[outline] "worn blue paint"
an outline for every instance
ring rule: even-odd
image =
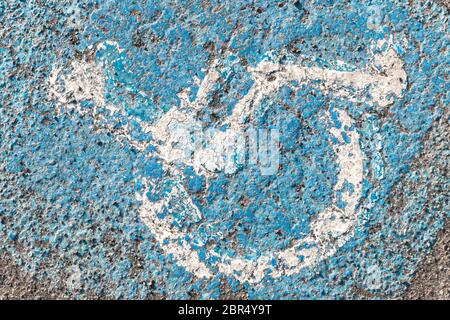
[[[366,47],[373,41],[394,33],[397,52],[405,62],[409,86],[403,98],[395,101],[385,117],[376,106],[352,104],[306,86],[293,94],[285,87],[255,110],[255,119],[261,127],[277,126],[281,129],[282,167],[279,176],[262,177],[258,170],[242,171],[231,177],[221,174],[206,189],[204,179],[185,167],[185,183],[204,216],[206,227],[192,231],[192,244],[198,239],[215,241],[217,253],[236,255],[230,243],[216,238],[217,232],[229,233],[246,258],[254,259],[263,251],[286,248],[290,242],[308,233],[310,219],[330,203],[337,170],[327,127],[341,127],[333,108],[343,108],[359,122],[365,174],[360,219],[355,235],[337,254],[313,268],[304,269],[300,274],[275,280],[267,277],[258,285],[243,284],[250,298],[357,298],[354,286],[393,298],[401,294],[412,277],[412,273],[429,248],[449,210],[423,211],[426,189],[413,190],[409,186],[431,178],[428,168],[410,169],[410,163],[421,147],[424,136],[449,102],[448,63],[448,22],[444,10],[429,2],[375,1],[383,16],[380,31],[367,29],[367,20],[372,19],[367,1],[298,1],[294,4],[275,1],[193,1],[188,3],[168,1],[88,1],[63,2],[12,1],[0,3],[0,15],[3,32],[0,39],[1,163],[0,231],[2,235],[1,249],[10,252],[22,268],[42,278],[59,279],[70,264],[81,268],[83,291],[76,292],[81,299],[87,292],[125,298],[144,298],[151,292],[170,298],[189,298],[194,291],[202,298],[219,298],[221,281],[227,283],[233,293],[242,289],[236,279],[217,274],[212,280],[196,279],[162,252],[149,231],[140,220],[134,194],[143,187],[133,179],[142,175],[159,182],[158,189],[148,192],[149,199],[156,201],[167,194],[167,182],[158,159],[146,159],[143,153],[128,145],[119,143],[106,132],[92,130],[93,119],[70,110],[56,115],[54,101],[48,101],[46,81],[53,66],[67,64],[79,54],[106,40],[116,41],[126,52],[120,52],[112,44],[96,52],[95,60],[105,63],[107,101],[124,107],[128,114],[151,124],[173,105],[179,106],[178,91],[190,87],[192,101],[198,91],[192,77],[203,78],[211,54],[221,60],[223,82],[217,89],[227,88],[226,93],[219,94],[216,118],[228,115],[237,101],[248,91],[252,83],[243,63],[233,64],[236,57],[254,67],[268,51],[283,52],[289,49],[302,54],[310,65],[327,67],[339,59],[360,68],[367,63]],[[413,199],[394,216],[390,212],[390,198],[394,185],[404,182],[406,199]],[[381,286],[377,289],[366,288],[367,269],[375,265],[381,270]],[[152,136],[143,133],[138,123],[130,123],[134,140],[151,142]],[[126,118],[111,117],[106,121],[119,127],[131,121]],[[203,119],[207,126],[214,127],[211,108],[204,111]],[[180,224],[193,224],[180,212],[173,217]],[[247,207],[238,204],[242,194],[251,201]],[[326,121],[321,116],[330,107],[332,121]],[[79,33],[75,45],[69,41],[73,30]],[[134,260],[139,260],[143,267],[133,272]],[[208,264],[205,253],[199,248],[199,258]],[[398,232],[399,223],[407,224],[406,232]],[[81,21],[79,26],[68,25],[72,18]],[[83,108],[92,108],[92,101],[83,101]],[[369,232],[374,226],[382,226],[375,232]],[[262,112],[271,103],[271,112]],[[226,47],[230,55],[220,55]],[[81,8],[78,16],[73,7]]]

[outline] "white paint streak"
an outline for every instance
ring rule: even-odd
[[[171,219],[160,219],[157,215],[165,209],[170,210],[177,210],[168,204],[177,203],[178,209],[183,209],[189,211],[196,218],[200,218],[201,214],[188,195],[181,184],[173,186],[169,195],[157,202],[150,202],[147,197],[145,192],[142,194],[136,194],[136,198],[142,202],[141,211],[141,217],[143,221],[147,226],[151,227],[151,231],[155,238],[163,248],[165,253],[172,256],[177,263],[188,271],[201,278],[205,277],[209,278],[213,275],[204,263],[200,261],[197,252],[193,250],[190,245],[185,239],[185,234],[176,227]],[[148,185],[147,181],[143,179],[144,185]]]

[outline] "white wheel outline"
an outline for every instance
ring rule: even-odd
[[[338,249],[350,239],[357,221],[357,208],[362,189],[363,171],[363,157],[359,143],[359,133],[355,130],[340,130],[333,127],[329,131],[340,143],[333,146],[339,165],[339,172],[332,205],[318,214],[311,223],[311,233],[306,237],[297,241],[289,248],[272,254],[266,254],[253,261],[242,257],[220,256],[215,252],[209,250],[208,254],[218,257],[219,261],[214,264],[219,272],[234,277],[241,282],[258,283],[269,273],[272,278],[296,274],[302,269],[315,264],[335,254]],[[360,71],[339,71],[314,67],[305,67],[293,64],[281,64],[264,60],[254,69],[250,69],[255,83],[249,91],[236,105],[231,116],[225,122],[230,128],[217,136],[216,143],[220,145],[229,130],[237,129],[242,125],[244,118],[251,113],[251,106],[257,105],[262,98],[271,94],[292,80],[301,83],[320,79],[322,90],[330,92],[339,97],[346,97],[350,100],[358,101],[357,95],[368,88],[372,96],[372,102],[384,107],[390,104],[393,98],[390,94],[401,96],[406,83],[406,74],[402,68],[403,64],[392,48],[383,54],[375,54],[374,61],[384,69],[385,74]],[[158,219],[157,214],[173,199],[185,199],[183,206],[190,207],[194,216],[201,217],[201,213],[191,200],[181,184],[174,186],[170,195],[158,202],[150,202],[147,197],[138,195],[143,204],[140,213],[143,222],[147,225],[166,253],[171,254],[177,263],[199,278],[210,278],[215,273],[199,259],[198,254],[185,239],[185,234],[172,225],[170,220]],[[185,100],[192,111],[207,106],[206,96],[220,76],[212,67],[201,84],[196,100],[191,104]],[[183,112],[174,108],[164,116],[160,123],[150,129],[157,136],[163,132],[167,134],[165,128],[171,119],[177,119],[184,116]],[[353,128],[353,121],[346,111],[337,110],[339,120],[344,128]],[[344,209],[338,209],[336,191],[342,191],[341,196],[346,205]],[[353,185],[353,192],[342,190],[345,181]],[[350,142],[346,144],[341,134],[345,131]],[[167,159],[167,155],[159,154],[163,159]],[[272,78],[269,82],[266,76],[270,74]],[[384,43],[377,43],[380,48]],[[203,168],[197,168],[200,173]],[[170,148],[165,152],[170,153]]]

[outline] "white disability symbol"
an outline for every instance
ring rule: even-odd
[[[230,144],[239,140],[246,118],[251,117],[253,108],[265,97],[272,95],[284,85],[290,86],[294,80],[299,85],[313,82],[323,91],[354,102],[366,102],[385,107],[393,102],[393,96],[401,97],[406,84],[406,74],[403,68],[403,62],[392,48],[392,42],[383,40],[376,43],[375,47],[380,53],[373,54],[373,61],[362,70],[344,71],[304,66],[290,62],[279,63],[263,59],[255,68],[248,68],[255,83],[248,92],[235,106],[231,115],[222,122],[227,125],[227,130],[215,132],[209,139],[212,143],[207,147],[193,147],[188,158],[184,149],[177,149],[177,145],[186,145],[192,141],[190,134],[201,132],[202,124],[196,116],[201,109],[208,107],[208,94],[219,79],[219,74],[213,64],[200,84],[195,101],[190,103],[186,90],[180,93],[181,108],[173,107],[153,125],[149,125],[135,118],[147,132],[151,132],[157,144],[156,155],[164,160],[164,167],[175,181],[180,182],[174,184],[168,196],[158,202],[152,202],[145,196],[152,183],[141,177],[145,190],[135,196],[141,201],[140,216],[166,254],[171,254],[175,261],[198,278],[212,278],[217,271],[233,277],[242,282],[258,283],[267,275],[274,278],[296,274],[305,267],[312,266],[332,255],[352,237],[357,221],[357,208],[361,193],[363,174],[363,157],[359,143],[359,135],[353,125],[353,121],[345,110],[337,110],[338,117],[342,125],[340,130],[333,127],[328,130],[340,142],[333,146],[339,168],[333,203],[315,217],[310,226],[310,233],[284,250],[265,253],[255,260],[218,254],[214,249],[207,250],[207,257],[215,256],[217,262],[209,266],[199,259],[197,251],[192,248],[192,241],[198,247],[206,246],[200,239],[186,240],[186,233],[173,224],[173,218],[169,215],[163,219],[157,216],[163,211],[184,212],[194,221],[199,222],[203,215],[193,202],[181,182],[182,174],[172,164],[176,162],[192,166],[197,173],[209,178],[221,171],[232,175],[237,169],[236,164],[228,156]],[[59,106],[76,108],[80,113],[87,113],[77,103],[70,105],[71,100],[92,99],[95,103],[92,113],[101,118],[100,108],[107,109],[112,113],[121,112],[120,108],[106,103],[104,98],[105,66],[94,61],[89,62],[75,60],[70,65],[71,73],[62,73],[63,67],[55,67],[49,78],[50,96],[57,99]],[[112,127],[107,128],[142,151],[149,144],[132,140],[127,127],[118,131]],[[337,191],[341,191],[341,198],[346,204],[344,209],[337,208]],[[353,185],[353,192],[343,190],[345,181]],[[342,135],[344,130],[349,139],[349,143],[344,142]],[[107,42],[108,45],[115,45],[118,50],[123,51],[114,42]],[[104,44],[100,44],[96,50],[104,50]],[[372,99],[366,101],[367,91]]]

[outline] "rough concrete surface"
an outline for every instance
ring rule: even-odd
[[[437,241],[433,248],[432,252],[423,260],[410,287],[408,288],[403,297],[405,299],[427,299],[450,300],[450,237],[449,224],[448,221],[445,228],[438,237]]]
[[[450,144],[449,109],[449,2],[444,0],[426,1],[384,0],[371,2],[338,0],[184,1],[116,0],[10,1],[0,2],[0,299],[450,299],[450,218],[449,187]]]

